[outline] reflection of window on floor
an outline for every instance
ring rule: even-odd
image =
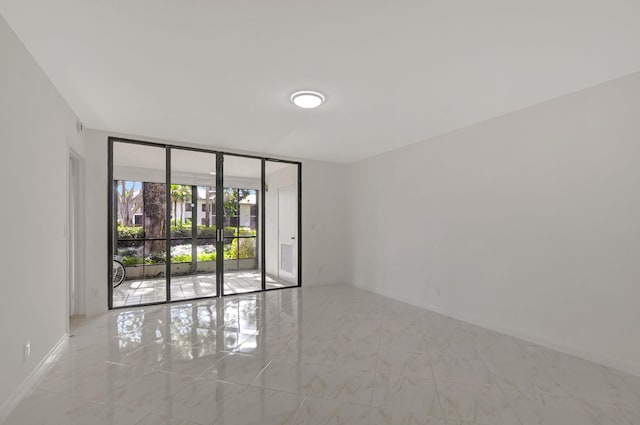
[[[228,301],[221,306],[214,304],[187,304],[170,307],[159,315],[155,314],[147,318],[143,309],[117,313],[115,335],[118,342],[118,351],[122,354],[130,353],[151,342],[160,343],[170,343],[175,347],[179,347],[174,357],[172,366],[178,366],[178,361],[191,361],[196,358],[219,356],[221,352],[232,350],[243,353],[253,353],[258,346],[258,331],[264,324],[266,311],[258,306],[258,300],[254,297],[235,301]],[[153,331],[143,333],[143,328]],[[216,322],[220,317],[221,323]],[[157,320],[160,318],[169,320]]]

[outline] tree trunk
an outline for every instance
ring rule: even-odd
[[[166,185],[163,183],[149,183],[145,182],[143,185],[143,198],[145,217],[145,238],[161,238],[164,240],[152,241],[145,242],[145,255],[154,254],[165,254],[165,248],[166,228],[165,224],[166,216]]]
[[[173,212],[174,226],[177,226],[177,201],[174,197],[174,205]]]
[[[125,192],[124,181],[118,181],[118,186],[121,188],[116,192],[118,192],[116,197],[118,202],[117,209],[118,215],[118,219],[123,226],[125,226],[124,202],[125,196]]]
[[[126,186],[124,181],[122,181],[122,186],[124,203],[123,214],[123,225],[127,227],[132,226],[131,209],[131,202],[132,192],[127,193]]]

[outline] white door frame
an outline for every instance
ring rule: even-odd
[[[71,316],[85,314],[84,290],[85,272],[84,261],[85,242],[84,185],[84,159],[72,149],[69,149],[69,153],[67,165],[67,222],[65,226],[65,233],[67,244],[67,292],[66,301],[67,325]]]
[[[298,185],[294,184],[289,185],[278,188],[278,245],[278,274],[280,278],[292,283],[298,284],[298,221],[297,200],[298,194],[296,189]],[[282,217],[283,211],[281,203],[281,192],[284,190],[291,190],[293,197],[292,201],[297,213],[293,215],[295,221],[292,226],[293,228],[293,236],[289,230],[289,232],[284,234],[285,230],[282,229],[280,221]],[[292,249],[292,273],[282,269],[282,245],[286,244],[291,245]]]

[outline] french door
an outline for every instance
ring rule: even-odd
[[[122,264],[126,272],[124,282],[113,282],[113,267],[109,267],[109,307],[114,308],[246,293],[301,285],[300,270],[300,163],[115,138],[109,138],[109,177],[110,185],[109,208],[109,262]]]

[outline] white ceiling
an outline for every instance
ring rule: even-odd
[[[236,1],[193,0],[0,0],[0,11],[87,127],[214,146],[292,157],[349,162],[415,142],[640,70],[640,1],[630,0],[338,0],[244,0]],[[316,110],[300,110],[290,103],[287,96],[299,89],[316,89],[327,95],[327,102]]]

